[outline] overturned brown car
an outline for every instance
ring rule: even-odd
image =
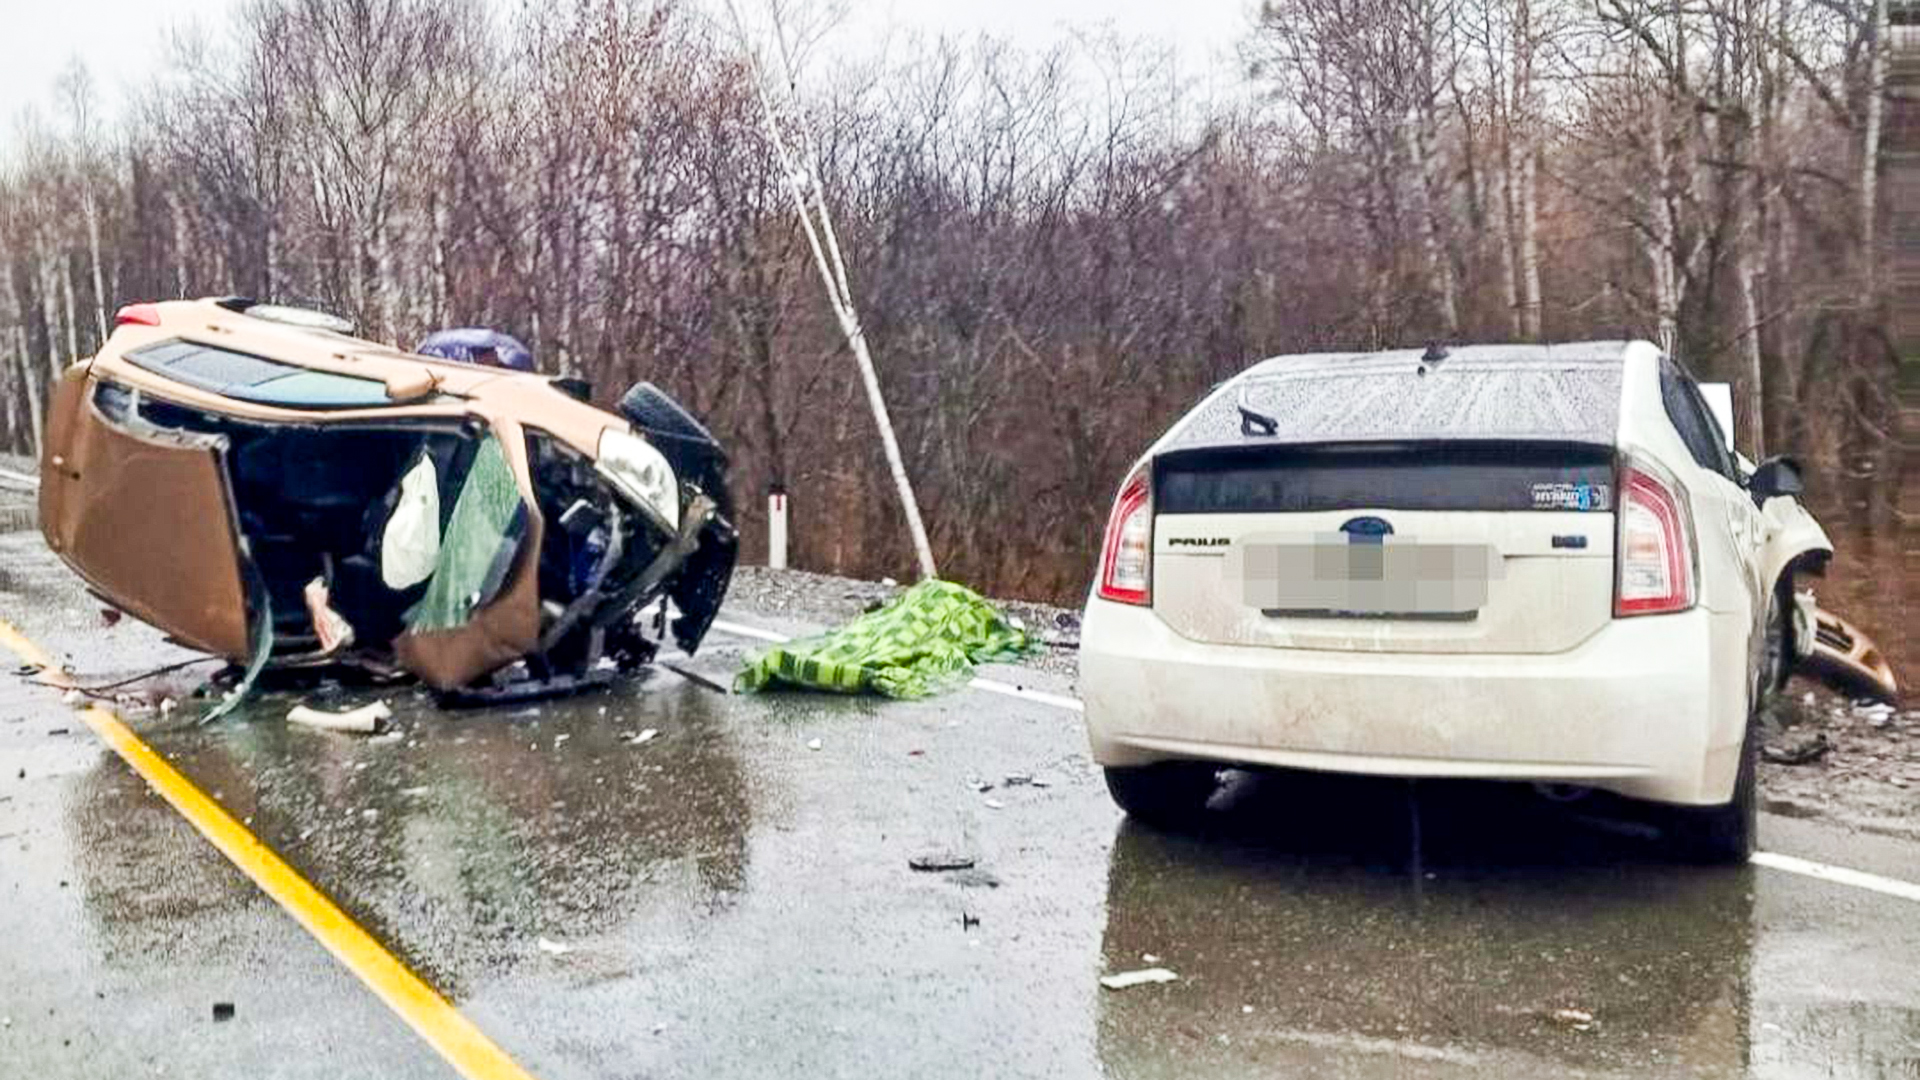
[[[666,637],[690,653],[697,648],[724,597],[737,554],[722,449],[697,421],[649,383],[631,389],[613,414],[588,405],[586,387],[573,381],[432,360],[348,335],[350,327],[314,313],[230,299],[130,305],[99,354],[70,367],[60,382],[43,454],[40,518],[47,541],[101,598],[191,646],[256,668],[349,663],[383,673],[402,668],[439,689],[477,698],[564,689],[648,662]]]

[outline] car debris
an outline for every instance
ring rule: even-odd
[[[377,732],[383,722],[391,718],[391,710],[384,701],[377,701],[358,708],[338,713],[323,712],[303,705],[293,707],[286,716],[289,722],[328,731],[370,734]]]
[[[1594,1025],[1594,1015],[1589,1011],[1573,1008],[1560,1008],[1552,1011],[1550,1016],[1554,1021],[1575,1031],[1589,1031]]]
[[[107,603],[161,629],[177,642],[245,666],[246,674],[212,715],[234,707],[262,670],[354,666],[380,677],[415,676],[454,704],[489,704],[594,688],[649,662],[667,639],[693,654],[723,601],[738,553],[723,450],[701,424],[650,382],[631,387],[613,412],[593,407],[579,381],[425,357],[346,335],[352,328],[322,315],[226,298],[129,305],[99,353],[66,369],[56,389],[42,455],[38,518],[49,545]]]
[[[736,678],[735,689],[746,694],[780,686],[850,694],[873,693],[897,699],[919,699],[966,681],[976,663],[1020,658],[1038,648],[1031,636],[1012,625],[973,589],[931,578],[917,584],[883,606],[819,637],[777,645],[751,659]]]
[[[1891,706],[1899,701],[1899,689],[1895,674],[1873,640],[1844,618],[1814,604],[1810,596],[1803,593],[1796,597],[1800,607],[1796,624],[1796,643],[1802,651],[1801,670],[1840,692]],[[1812,633],[1806,633],[1805,626],[1812,626]],[[1810,618],[1805,611],[1812,607]]]
[[[1815,732],[1808,736],[1789,743],[1769,742],[1761,747],[1761,757],[1768,762],[1789,765],[1799,765],[1811,763],[1823,757],[1833,748],[1824,732]]]
[[[1176,981],[1179,975],[1165,967],[1151,967],[1113,974],[1101,977],[1099,981],[1102,986],[1111,990],[1121,990],[1141,985],[1165,983]]]

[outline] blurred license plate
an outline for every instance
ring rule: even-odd
[[[1271,615],[1384,615],[1471,616],[1487,603],[1489,581],[1500,576],[1503,563],[1497,550],[1488,544],[1424,542],[1394,535],[1357,543],[1342,533],[1297,540],[1242,541],[1228,552],[1227,573],[1240,586],[1246,603]]]

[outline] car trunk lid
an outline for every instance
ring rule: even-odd
[[[1152,595],[1155,614],[1188,639],[1221,644],[1367,652],[1551,654],[1575,647],[1611,619],[1614,583],[1613,450],[1596,443],[1518,440],[1244,446],[1175,451],[1155,459]]]

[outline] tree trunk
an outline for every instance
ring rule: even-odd
[[[1756,295],[1754,261],[1750,248],[1743,247],[1739,258],[1738,281],[1746,328],[1743,336],[1746,377],[1748,428],[1751,434],[1749,445],[1754,461],[1761,460],[1765,452],[1765,405],[1763,359],[1760,338],[1760,320]]]
[[[89,188],[84,204],[88,236],[91,278],[97,335],[95,347],[104,342],[108,333],[107,308],[111,300],[106,291],[103,272],[98,202],[94,192]]]
[[[72,263],[71,254],[63,257],[57,269],[61,287],[65,318],[64,322],[67,350],[67,362],[71,363],[82,355],[78,342],[78,321],[75,296],[72,281]]]
[[[1446,201],[1444,188],[1437,189],[1441,180],[1434,175],[1434,155],[1431,150],[1429,115],[1422,110],[1417,110],[1408,124],[1406,141],[1417,181],[1417,192],[1427,265],[1429,291],[1441,317],[1443,333],[1449,340],[1459,338],[1460,323],[1452,263],[1443,234],[1442,216]]]
[[[1518,216],[1518,245],[1521,333],[1526,340],[1539,340],[1541,333],[1541,279],[1538,242],[1538,202],[1537,193],[1538,149],[1534,116],[1533,69],[1534,33],[1531,23],[1531,0],[1515,0],[1513,102],[1510,110],[1511,142],[1518,141],[1517,152],[1510,147],[1510,153],[1518,159],[1513,166]]]
[[[23,326],[16,325],[11,336],[15,347],[14,351],[28,409],[31,428],[32,450],[36,458],[41,454],[44,439],[45,419],[44,388],[47,384],[36,372],[28,346],[28,340]]]
[[[50,257],[44,254],[44,248],[39,261],[38,288],[41,298],[41,316],[45,339],[47,370],[54,379],[58,378],[64,366],[60,356],[60,339],[54,278],[55,274]]]
[[[1877,230],[1878,178],[1887,73],[1889,26],[1888,0],[1873,0],[1868,79],[1859,186],[1859,229],[1863,279],[1867,303],[1875,302],[1878,287],[1877,274],[1879,238]]]

